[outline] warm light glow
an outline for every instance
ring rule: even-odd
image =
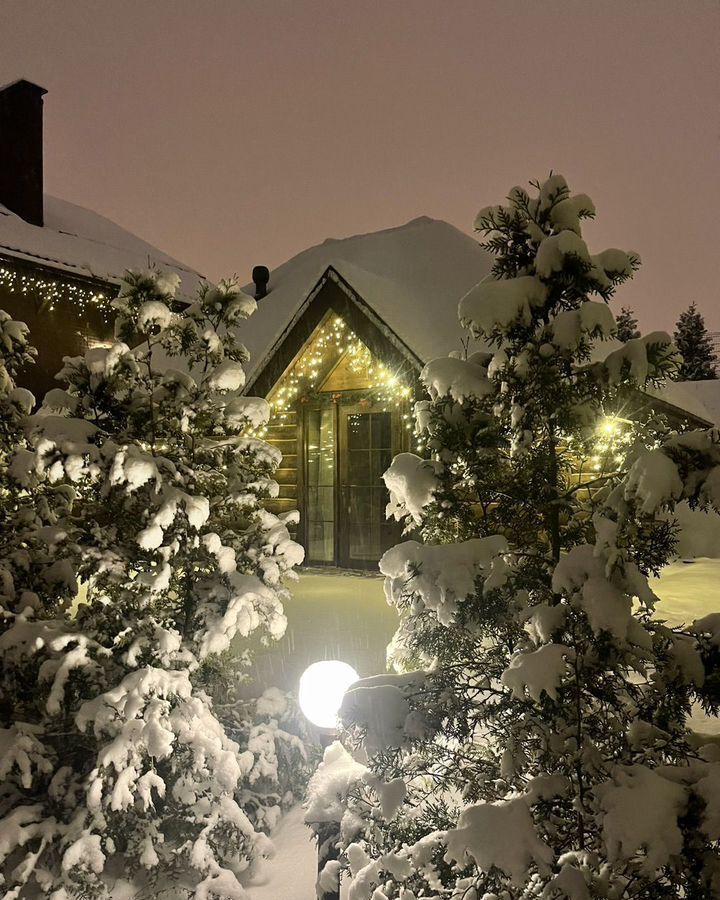
[[[112,347],[114,343],[112,340],[101,339],[94,337],[89,337],[87,340],[87,349],[108,349]]]
[[[589,455],[585,455],[581,450],[576,453],[576,457],[585,460],[581,469],[585,465],[590,469],[595,477],[622,466],[634,439],[635,431],[632,420],[616,415],[608,415],[599,418],[595,427]]]
[[[333,729],[336,725],[338,711],[347,688],[359,678],[358,673],[347,663],[336,660],[329,660],[312,663],[301,676],[299,684],[299,702],[302,712],[312,723],[321,728]]]
[[[597,428],[598,431],[606,435],[613,435],[623,431],[625,427],[633,424],[631,420],[615,415],[608,415],[600,419]]]

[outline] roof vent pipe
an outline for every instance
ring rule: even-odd
[[[266,266],[258,265],[253,268],[252,273],[252,279],[255,285],[255,299],[258,300],[264,298],[268,292],[268,286],[270,274],[269,270]]]
[[[21,79],[0,88],[0,203],[29,223],[38,226],[43,226],[43,97],[45,89],[24,79]]]

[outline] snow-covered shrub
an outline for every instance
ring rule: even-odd
[[[496,260],[493,279],[477,286],[460,302],[459,317],[484,347],[473,355],[430,363],[422,374],[430,396],[416,408],[417,431],[429,458],[403,457],[387,473],[392,513],[422,537],[391,548],[381,562],[387,598],[402,617],[389,657],[401,674],[362,680],[350,689],[342,706],[345,750],[333,746],[311,784],[310,806],[316,820],[332,823],[341,856],[327,865],[319,884],[330,891],[345,874],[351,900],[510,900],[710,898],[720,896],[718,796],[720,753],[716,744],[692,733],[688,719],[695,702],[716,715],[720,699],[720,615],[710,615],[686,628],[670,628],[652,615],[655,598],[646,579],[667,561],[675,545],[675,504],[720,507],[720,433],[672,430],[648,410],[637,389],[674,373],[679,358],[667,334],[630,339],[612,354],[602,354],[602,341],[615,333],[608,300],[639,263],[636,255],[613,249],[592,255],[583,240],[581,222],[595,213],[587,196],[571,194],[562,176],[554,175],[532,191],[514,187],[506,205],[482,210],[476,222]]]
[[[19,491],[12,469],[26,463],[32,455],[25,440],[25,426],[36,400],[29,391],[16,385],[15,379],[22,369],[33,363],[36,351],[28,342],[28,329],[24,323],[12,320],[6,312],[0,310],[0,605],[4,611],[3,628],[8,622],[8,615],[39,607],[40,602],[34,591],[42,590],[42,603],[44,610],[57,609],[72,599],[77,589],[73,569],[63,560],[68,553],[59,551],[69,540],[67,528],[57,525],[58,516],[67,511],[71,495],[65,487],[33,483],[29,490]]]
[[[7,701],[0,741],[5,778],[0,801],[0,849],[5,896],[103,897],[127,896],[244,898],[241,879],[273,851],[266,834],[291,787],[281,769],[297,770],[305,760],[298,740],[282,732],[280,712],[262,714],[260,723],[213,702],[249,657],[249,637],[273,640],[284,632],[285,581],[303,554],[288,534],[287,521],[266,511],[262,502],[278,492],[274,476],[280,454],[250,433],[268,415],[265,400],[240,397],[246,353],[235,334],[256,303],[231,283],[204,287],[189,306],[175,301],[176,281],[156,273],[129,274],[115,303],[118,314],[115,344],[64,360],[61,388],[51,391],[38,411],[24,420],[25,443],[4,463],[3,474],[19,497],[41,498],[45,504],[31,521],[34,543],[23,539],[9,516],[3,522],[6,606],[2,634],[3,692]],[[76,579],[85,584],[85,595],[69,614],[61,602],[74,596]]]
[[[307,729],[307,721],[301,712],[294,696],[275,687],[268,688],[258,697],[246,698],[243,690],[247,677],[237,668],[229,679],[227,667],[219,657],[216,671],[209,671],[206,676],[212,687],[215,713],[223,723],[227,734],[236,741],[242,751],[249,750],[253,755],[254,763],[242,787],[240,801],[243,809],[258,830],[271,831],[282,814],[303,798],[309,777],[318,760],[318,751]]]

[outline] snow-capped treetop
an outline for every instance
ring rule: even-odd
[[[717,378],[716,367],[717,363],[710,338],[705,325],[704,319],[697,309],[696,304],[692,303],[680,316],[677,323],[674,339],[682,358],[682,362],[678,372],[678,379],[691,381],[713,379]]]
[[[513,324],[529,327],[563,311],[579,311],[593,293],[608,301],[619,283],[631,276],[640,263],[638,254],[611,249],[592,255],[582,238],[581,221],[594,216],[594,204],[584,195],[572,196],[564,178],[556,174],[537,187],[539,196],[533,198],[522,188],[513,188],[508,197],[509,205],[484,208],[475,221],[476,229],[488,234],[484,246],[496,254],[495,279],[472,289],[460,302],[459,318],[478,335],[492,342],[497,341],[501,334],[513,332]],[[588,306],[580,318],[567,318],[557,325],[562,334],[561,343],[579,346],[583,330],[608,338],[615,327],[611,313],[593,313],[594,306]],[[574,280],[572,286],[562,283],[571,272]]]
[[[631,308],[622,306],[620,313],[616,318],[617,326],[616,336],[619,341],[626,342],[629,340],[639,338],[641,335],[637,327],[638,323]]]

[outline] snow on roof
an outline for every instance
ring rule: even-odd
[[[681,392],[683,398],[687,398],[687,403],[692,403],[696,406],[701,407],[705,410],[704,418],[716,425],[720,425],[720,380],[687,381],[672,383],[672,388],[677,392]],[[682,408],[689,408],[684,404]]]
[[[697,394],[687,388],[687,382],[680,383],[667,380],[660,389],[648,385],[644,388],[644,392],[709,423],[717,422],[717,413],[714,414]]]
[[[309,296],[328,268],[334,268],[388,328],[422,363],[459,348],[464,332],[459,323],[457,309],[460,298],[491,271],[492,258],[475,240],[444,221],[421,217],[398,227],[342,239],[329,239],[300,253],[271,272],[268,295],[258,302],[258,310],[242,327],[240,337],[251,353],[250,376],[257,374],[285,334],[305,310]],[[254,285],[244,288],[254,295]]]
[[[250,384],[286,334],[306,309],[314,289],[328,268],[334,268],[383,322],[423,363],[459,348],[465,333],[458,321],[458,301],[473,287],[490,274],[493,258],[473,239],[445,221],[421,217],[397,227],[341,239],[329,239],[298,254],[271,272],[268,295],[258,302],[258,309],[242,327],[240,336],[252,356],[248,368]],[[660,391],[647,386],[645,392],[701,419],[720,424],[720,380],[707,382],[666,382]],[[603,359],[622,344],[613,339],[596,343],[593,359]],[[244,289],[254,295],[254,284]]]
[[[94,212],[55,197],[45,195],[44,227],[30,224],[0,204],[0,254],[13,257],[81,276],[90,277],[115,283],[127,269],[146,269],[150,264],[177,273],[181,279],[181,294],[192,295],[201,280],[200,275],[118,225]]]

